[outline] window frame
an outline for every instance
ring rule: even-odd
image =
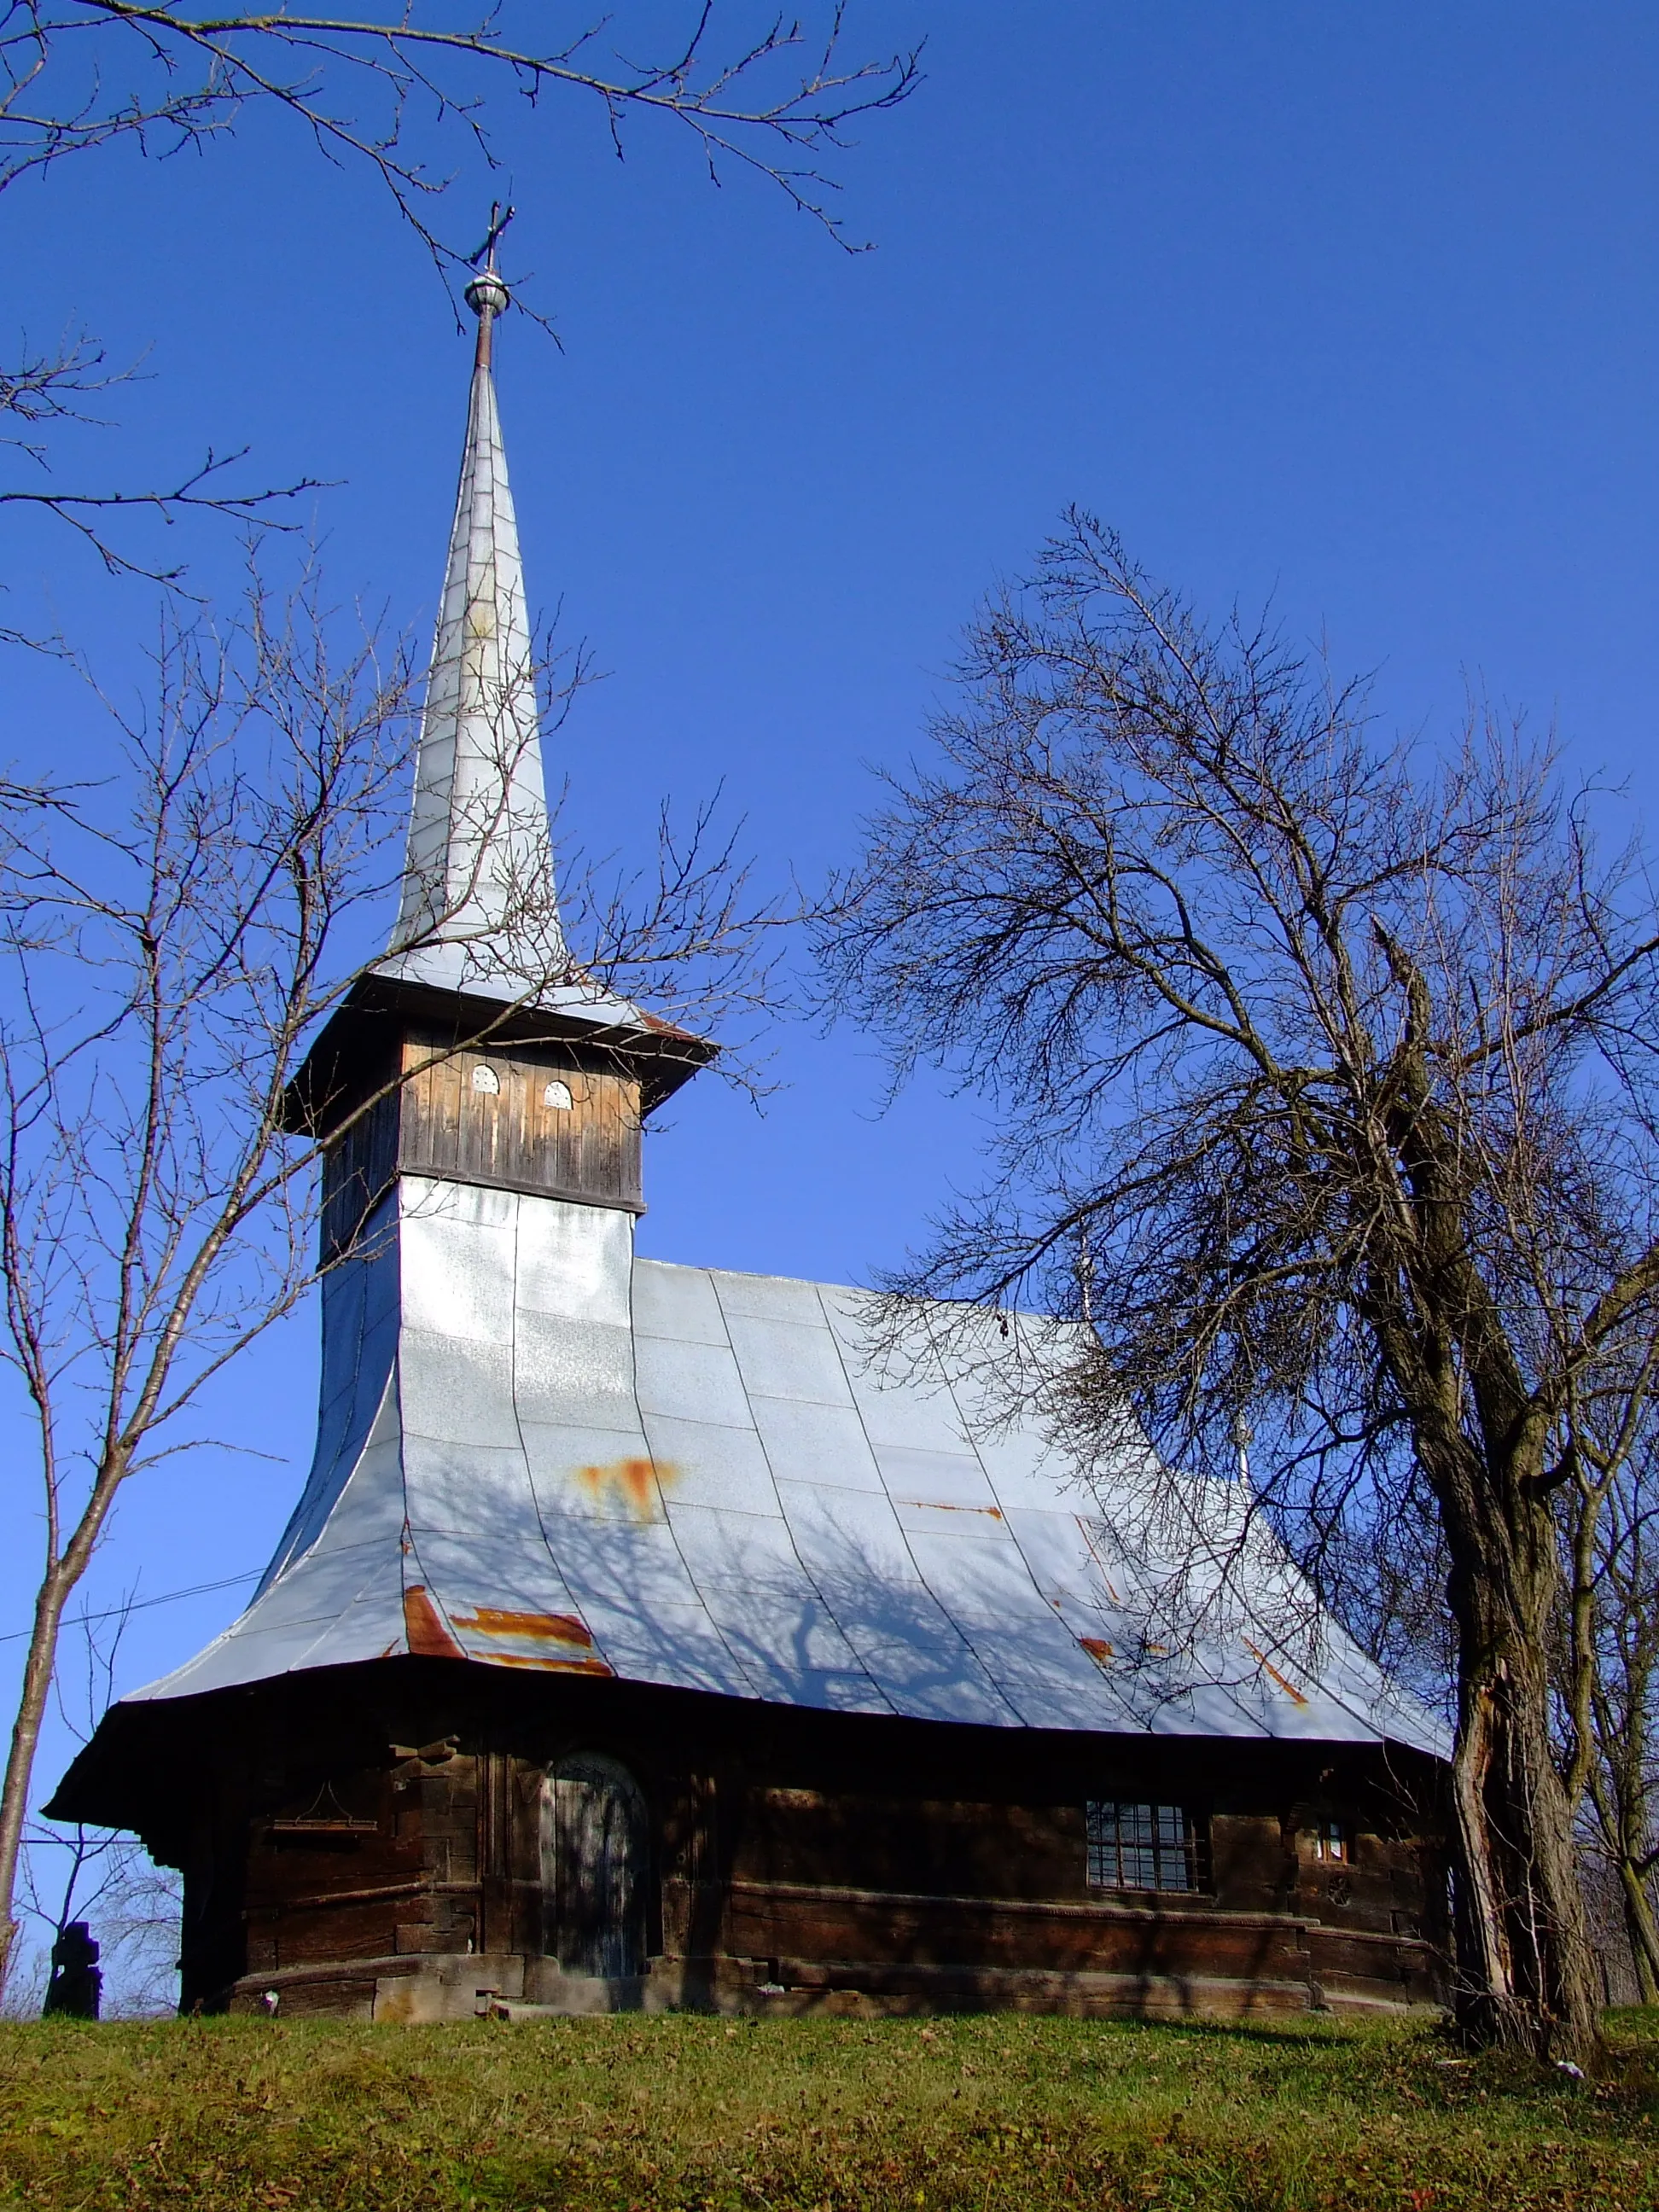
[[[1209,1888],[1206,1825],[1191,1805],[1103,1796],[1084,1801],[1085,1888],[1093,1893],[1163,1897],[1203,1895]],[[1164,1869],[1178,1863],[1184,1879],[1177,1882],[1164,1880]],[[1150,1871],[1151,1881],[1129,1879],[1129,1875]],[[1132,1827],[1126,1826],[1125,1815],[1145,1816]],[[1178,1825],[1179,1841],[1171,1832]],[[1115,1865],[1115,1878],[1106,1869]]]

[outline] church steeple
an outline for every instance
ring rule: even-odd
[[[491,364],[493,323],[510,305],[510,292],[495,269],[493,243],[489,264],[467,287],[465,298],[477,318],[477,337],[463,460],[421,730],[401,903],[384,974],[516,1000],[570,980],[555,888],[540,750],[534,647]]]
[[[416,754],[404,869],[389,950],[353,986],[317,1041],[288,1095],[288,1126],[325,1139],[348,1123],[367,1093],[384,1091],[391,1068],[417,1071],[401,1103],[389,1096],[375,1111],[375,1141],[404,1169],[440,1164],[418,1131],[431,1118],[428,1092],[463,1080],[465,1101],[440,1115],[455,1140],[441,1159],[446,1170],[523,1189],[577,1191],[610,1203],[637,1203],[639,1119],[714,1056],[716,1047],[642,1011],[571,958],[559,911],[541,753],[535,649],[492,370],[493,327],[512,301],[495,264],[494,242],[504,223],[492,221],[488,263],[465,289],[477,328],[464,453]],[[623,1134],[598,1142],[587,1134],[582,1099]],[[380,1184],[352,1170],[364,1201]],[[512,1103],[521,1091],[536,1109],[527,1120]]]

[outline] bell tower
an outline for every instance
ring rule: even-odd
[[[287,1100],[289,1127],[325,1139],[323,1251],[329,1262],[349,1250],[398,1176],[411,1175],[544,1196],[635,1215],[642,1212],[640,1129],[645,1115],[714,1055],[714,1048],[611,994],[580,971],[566,946],[556,889],[542,768],[534,650],[492,372],[493,325],[511,303],[490,245],[489,263],[465,290],[478,322],[469,416],[440,617],[427,687],[398,921],[386,956],[357,982],[315,1044]]]
[[[501,1533],[538,1528],[538,1501],[582,1469],[621,1468],[637,1487],[657,1480],[635,1395],[632,1304],[642,1120],[717,1050],[615,994],[574,960],[563,937],[544,788],[533,647],[492,372],[493,325],[511,303],[492,252],[465,294],[478,326],[465,450],[418,745],[399,910],[386,954],[356,980],[313,1045],[284,1103],[289,1127],[322,1143],[322,1382],[317,1448],[307,1486],[243,1625],[288,1664],[400,1652],[603,1672],[560,1566],[543,1545]],[[241,1653],[217,1648],[203,1657],[210,1675],[248,1663]]]

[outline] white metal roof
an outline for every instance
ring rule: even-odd
[[[1000,1421],[984,1402],[1000,1341],[990,1319],[972,1352],[937,1350],[925,1329],[896,1369],[869,1353],[867,1295],[841,1287],[632,1260],[629,1215],[550,1200],[406,1177],[388,1206],[376,1253],[326,1279],[322,1428],[311,1480],[262,1589],[241,1619],[196,1659],[138,1696],[168,1698],[307,1668],[425,1650],[529,1671],[601,1675],[797,1705],[1009,1727],[1403,1742],[1443,1753],[1443,1732],[1327,1620],[1287,1651],[1284,1621],[1311,1620],[1311,1600],[1261,1526],[1237,1540],[1240,1501],[1218,1485],[1176,1486],[1200,1506],[1188,1556],[1231,1554],[1248,1596],[1213,1609],[1182,1649],[1146,1654],[1148,1503],[1170,1486],[1145,1449],[1127,1448],[1079,1476],[1035,1416]],[[1064,1356],[1069,1325],[1019,1321],[1006,1357]]]

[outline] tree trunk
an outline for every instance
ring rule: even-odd
[[[1415,1448],[1436,1493],[1451,1566],[1447,1596],[1459,1636],[1458,1723],[1451,1785],[1462,1876],[1456,1902],[1458,2023],[1473,2041],[1524,2046],[1540,2058],[1583,2062],[1598,2050],[1601,2004],[1574,1846],[1571,1806],[1553,1758],[1547,1653],[1560,1577],[1559,1529],[1542,1465],[1549,1426],[1509,1334],[1509,1319],[1475,1261],[1477,1218],[1464,1127],[1439,1098],[1425,1041],[1433,1033],[1433,1007],[1423,974],[1382,931],[1382,948],[1408,1004],[1407,1033],[1391,1063],[1380,1117],[1409,1188],[1412,1225],[1389,1271],[1377,1270],[1367,1303],[1384,1361],[1410,1409]]]
[[[1618,1863],[1625,1917],[1641,2004],[1650,2005],[1659,2002],[1659,1930],[1646,1887],[1635,1864],[1626,1856]]]
[[[1543,1629],[1509,1608],[1495,1616],[1500,1586],[1490,1573],[1475,1581],[1477,1620],[1470,1620],[1453,1591],[1463,1640],[1459,1723],[1451,1775],[1462,1874],[1457,1899],[1458,1987],[1454,2008],[1461,2028],[1472,2041],[1523,2046],[1541,2059],[1585,2062],[1598,2047],[1601,2007],[1566,1796],[1553,1761]],[[1471,1580],[1457,1577],[1466,1594]]]
[[[76,1577],[66,1575],[61,1566],[46,1576],[38,1595],[20,1698],[0,1799],[0,1991],[3,1990],[18,1931],[13,1908],[34,1759],[54,1671],[55,1656],[63,1611]]]

